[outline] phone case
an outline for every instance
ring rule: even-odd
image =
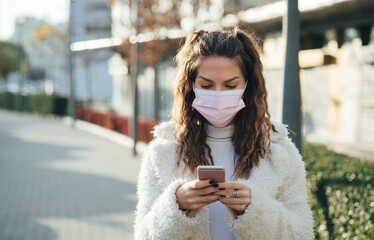
[[[224,182],[225,180],[225,168],[221,166],[198,166],[197,169],[197,175],[199,180],[205,180],[212,179],[216,181],[217,182]]]

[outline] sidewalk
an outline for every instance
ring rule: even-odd
[[[131,149],[103,138],[68,126],[60,119],[52,119],[0,110],[0,231],[0,239],[50,240],[58,239],[65,240],[115,240],[132,239],[134,211],[136,204],[136,189],[137,175],[139,170],[140,156],[133,158]]]
[[[106,139],[118,144],[119,144],[129,149],[132,149],[133,147],[134,142],[132,138],[125,135],[102,127],[95,124],[84,121],[78,119],[74,120],[70,117],[65,117],[61,120],[67,125],[83,131],[88,132]],[[136,146],[136,150],[138,154],[143,155],[147,148],[147,143],[139,141]]]

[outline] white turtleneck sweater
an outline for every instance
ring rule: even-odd
[[[220,128],[207,124],[206,128],[208,137],[207,138],[207,143],[211,149],[214,165],[226,167],[225,168],[226,181],[234,181],[236,177],[233,177],[234,169],[234,160],[235,154],[231,138],[233,134],[234,130],[234,126],[230,125]],[[225,216],[226,208],[221,202],[218,201],[209,205],[208,205],[210,221],[211,236],[213,240],[225,240],[236,239],[234,234],[231,230],[227,224],[225,220]]]

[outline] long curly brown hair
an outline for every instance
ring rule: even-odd
[[[266,152],[270,147],[270,130],[274,128],[270,120],[267,101],[267,92],[263,72],[263,68],[254,38],[238,28],[233,30],[208,32],[202,30],[194,32],[187,37],[184,44],[179,51],[176,57],[178,68],[177,77],[175,82],[174,91],[173,119],[176,124],[174,131],[177,145],[176,149],[178,158],[176,163],[179,167],[182,161],[185,165],[185,172],[188,168],[194,173],[198,165],[213,165],[214,163],[209,146],[206,142],[207,134],[204,126],[208,121],[196,110],[191,106],[195,96],[192,86],[196,78],[199,66],[204,59],[211,56],[221,56],[237,60],[247,84],[243,97],[246,106],[237,113],[234,119],[234,132],[232,139],[236,155],[234,175],[238,178],[248,178],[253,167],[258,166],[260,159],[264,157]]]

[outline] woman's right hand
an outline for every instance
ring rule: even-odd
[[[218,182],[217,184],[212,180],[201,180],[198,179],[185,183],[178,187],[176,191],[176,195],[177,201],[181,210],[187,210],[198,209],[204,206],[212,203],[220,199],[220,195],[213,194],[216,192],[220,191]]]

